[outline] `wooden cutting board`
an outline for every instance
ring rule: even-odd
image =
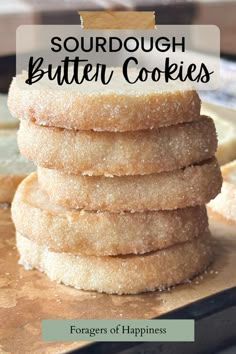
[[[15,244],[14,227],[11,221],[9,209],[0,209],[0,319],[0,353],[60,353],[87,344],[83,342],[42,342],[41,337],[41,320],[49,318],[117,318],[121,319],[130,318],[151,318],[222,290],[236,285],[236,225],[228,225],[222,220],[211,217],[210,222],[211,228],[215,241],[215,260],[207,273],[194,279],[191,283],[178,286],[169,291],[148,293],[134,296],[114,296],[92,292],[81,291],[52,282],[43,274],[36,270],[28,271],[17,264],[18,256]]]

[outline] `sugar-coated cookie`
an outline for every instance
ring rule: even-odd
[[[69,173],[89,175],[131,175],[156,173],[178,169],[205,160],[214,156],[217,146],[217,141],[214,123],[209,117],[203,117],[196,122],[181,124],[156,130],[134,132],[120,133],[85,131],[77,131],[46,127],[42,127],[38,125],[24,121],[21,122],[18,138],[19,149],[24,156],[33,161],[39,166],[61,170]]]
[[[148,291],[160,290],[187,281],[204,270],[208,266],[212,259],[212,252],[208,232],[200,238],[173,246],[159,251],[147,253],[143,255],[113,256],[100,257],[96,256],[74,255],[67,253],[57,253],[49,251],[46,247],[40,246],[36,243],[17,233],[16,237],[18,250],[20,254],[20,264],[24,265],[26,269],[36,268],[47,274],[50,279],[78,289],[90,290],[112,294],[135,294]]]
[[[17,191],[12,206],[12,217],[16,228],[19,232],[41,245],[43,245],[56,252],[61,252],[78,253],[90,255],[105,255],[132,254],[145,253],[151,251],[168,247],[174,244],[184,242],[201,236],[208,230],[208,222],[205,207],[199,207],[180,209],[173,211],[161,211],[137,212],[133,213],[127,212],[120,213],[98,212],[92,212],[81,210],[75,210],[68,208],[57,206],[51,203],[47,195],[39,187],[37,180],[37,176],[34,172],[22,182]]]

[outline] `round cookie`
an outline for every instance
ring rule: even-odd
[[[217,195],[215,199],[211,201],[208,205],[208,209],[221,215],[227,220],[236,223],[236,159],[234,161],[225,165],[221,167],[222,177],[223,175],[223,181],[221,193]]]
[[[61,171],[42,168],[38,168],[38,178],[40,186],[47,192],[52,202],[56,204],[73,208],[83,208],[86,210],[105,210],[115,212],[122,211],[168,210],[192,206],[205,204],[215,197],[220,191],[222,179],[219,167],[215,157],[198,165],[189,166],[183,169],[155,174],[146,175],[106,177],[102,176],[87,176],[67,174]]]
[[[7,104],[7,94],[1,94],[0,92],[0,129],[11,129],[18,128],[19,124],[19,120],[15,118],[13,118],[8,109]]]
[[[146,92],[144,83],[138,83],[131,85],[126,82],[117,71],[111,82],[111,85],[105,86],[98,82],[83,82],[83,85],[72,85],[69,87],[50,87],[50,83],[44,79],[37,83],[33,90],[25,86],[26,74],[20,75],[13,79],[9,91],[8,105],[13,116],[43,125],[81,130],[126,131],[149,129],[197,120],[200,114],[200,100],[196,91],[190,89],[186,90],[182,90],[182,85],[178,88],[177,83],[169,84],[165,87],[160,83],[151,82]]]
[[[24,265],[26,269],[36,268],[47,274],[50,279],[78,289],[89,290],[114,294],[135,294],[147,291],[162,290],[173,285],[185,282],[201,272],[208,266],[212,258],[212,253],[210,243],[210,239],[207,233],[200,238],[173,246],[166,249],[137,256],[133,255],[123,256],[110,256],[102,257],[79,255],[72,255],[68,253],[54,253],[17,233],[16,237],[18,250],[20,254],[20,264]]]
[[[31,172],[35,170],[35,166],[30,162],[20,155],[17,144],[17,134],[15,129],[6,129],[4,130],[0,130],[0,203],[11,203],[13,197],[17,187],[22,180]]]
[[[218,145],[216,155],[218,161],[221,166],[232,161],[236,158],[236,129],[235,110],[223,107],[224,106],[217,106],[213,104],[207,103],[202,104],[202,114],[205,115],[210,116],[213,120],[215,124],[216,128],[218,141]]]
[[[205,207],[199,207],[180,209],[173,211],[151,211],[143,213],[138,212],[134,213],[126,212],[120,213],[98,212],[92,212],[81,210],[75,210],[63,207],[57,206],[51,203],[46,193],[41,190],[38,185],[36,173],[33,173],[22,182],[17,191],[12,206],[12,217],[16,227],[17,231],[28,237],[39,244],[44,246],[56,252],[80,253],[90,255],[111,255],[136,253],[145,253],[150,251],[168,247],[174,244],[184,242],[199,237],[205,233],[208,228],[208,222]]]
[[[120,133],[85,131],[77,131],[46,127],[42,127],[22,120],[18,134],[18,142],[21,153],[29,159],[33,161],[39,166],[56,169],[63,170],[68,173],[91,175],[132,175],[156,173],[178,169],[212,157],[216,151],[217,145],[217,141],[214,123],[209,117],[202,117],[199,121],[172,126],[155,130],[134,132]]]

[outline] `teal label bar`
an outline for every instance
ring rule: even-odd
[[[42,321],[42,339],[46,341],[102,341],[106,342],[121,341],[148,341],[152,342],[156,341],[171,342],[190,342],[194,341],[194,320],[144,320],[140,319],[134,320],[97,320],[85,319],[81,320],[77,319],[47,319]]]

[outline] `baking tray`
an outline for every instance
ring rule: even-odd
[[[195,319],[195,342],[170,342],[123,342],[105,343],[103,342],[90,344],[81,349],[70,351],[69,354],[102,354],[106,353],[115,354],[134,354],[138,353],[149,354],[159,353],[166,354],[170,353],[173,354],[217,353],[226,348],[231,348],[236,345],[236,286],[190,304],[169,312],[158,317],[156,319]],[[232,349],[231,353],[236,353],[236,347]]]

